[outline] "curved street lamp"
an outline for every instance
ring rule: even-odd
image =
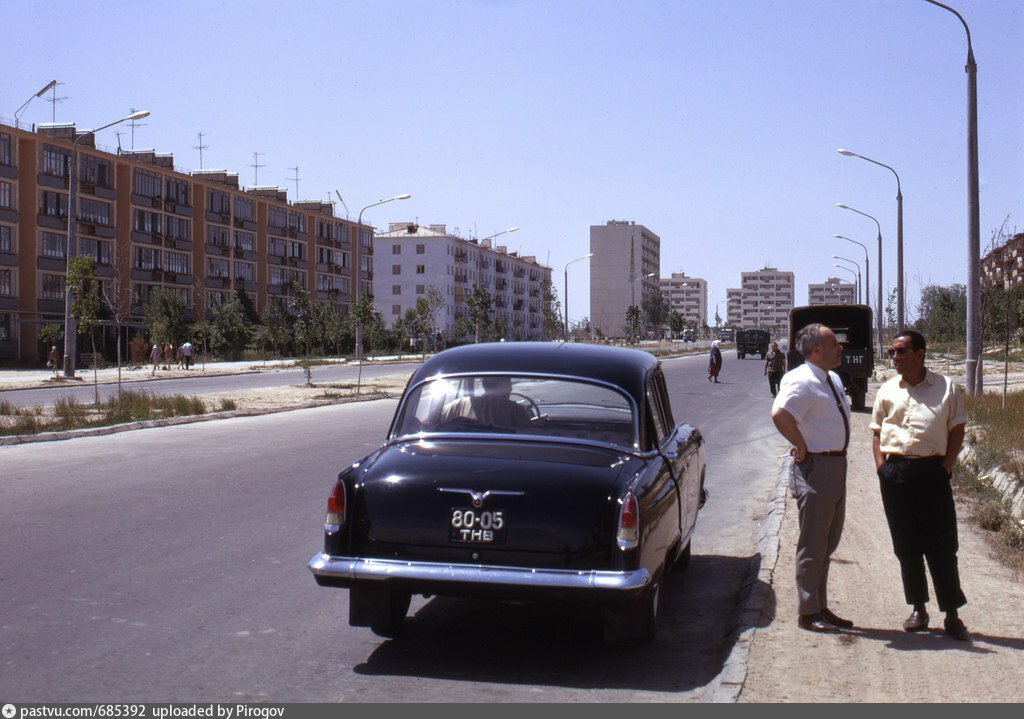
[[[843,270],[850,273],[856,281],[856,272],[852,269],[843,265],[838,264],[834,263],[832,267]],[[857,283],[854,283],[855,288]]]
[[[52,88],[57,85],[57,80],[51,80],[49,83],[23,103],[15,113],[15,127],[18,128],[20,127],[19,119],[20,115],[30,102],[37,97],[40,97]]]
[[[903,330],[905,321],[905,299],[903,257],[903,199],[899,176],[893,168],[885,164],[851,151],[838,147],[837,152],[845,156],[859,158],[890,170],[896,178],[897,184],[897,319],[897,329]]]
[[[569,341],[568,314],[568,267],[575,262],[590,258],[595,254],[591,252],[585,255],[572,260],[565,265],[564,274],[564,290],[565,294],[564,299],[564,330],[563,341]]]
[[[879,224],[876,218],[868,214],[842,203],[835,203],[838,208],[849,210],[866,217],[875,222],[877,230],[878,258],[877,281],[878,281],[877,298],[876,323],[878,338],[877,337],[879,358],[883,355],[883,323],[882,319],[883,307],[882,268],[883,264],[882,259],[882,237]]]
[[[72,288],[66,284],[70,278],[70,263],[73,256],[77,254],[76,235],[78,217],[77,204],[78,184],[77,161],[76,156],[78,143],[85,138],[105,129],[123,122],[141,119],[150,115],[149,111],[141,110],[91,130],[84,130],[76,136],[71,148],[68,171],[69,180],[68,225],[66,251],[65,300],[65,329],[63,367],[64,378],[75,378],[75,364],[77,323],[71,312]]]
[[[980,231],[977,90],[977,66],[974,57],[969,26],[964,19],[956,10],[935,0],[925,1],[952,12],[961,22],[966,32],[967,42],[967,55],[965,69],[967,76],[967,112],[968,196],[967,200],[968,218],[968,253],[966,293],[967,297],[966,320],[967,325],[966,352],[966,390],[968,395],[981,394],[983,381],[979,372],[981,308],[980,297]]]
[[[835,255],[830,256],[835,259],[850,263],[856,268],[856,276],[857,280],[856,285],[856,300],[858,304],[861,300],[861,296],[860,292],[861,288],[861,275],[860,266],[856,261],[843,257]]]
[[[354,273],[353,306],[357,304],[359,300],[361,280],[361,270],[359,253],[361,244],[362,218],[363,212],[368,209],[397,200],[405,200],[410,198],[412,194],[403,194],[380,200],[364,207],[360,210],[357,223],[357,236],[354,251]],[[361,367],[362,353],[363,326],[361,318],[357,318],[356,333],[356,357]]]
[[[834,238],[845,240],[858,245],[863,249],[865,254],[864,273],[864,303],[870,306],[870,300],[871,296],[870,289],[870,269],[868,251],[865,245],[855,240],[838,234],[832,234]]]

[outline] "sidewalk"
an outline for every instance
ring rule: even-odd
[[[780,528],[778,559],[771,571],[771,590],[757,609],[765,615],[754,632],[739,702],[1021,702],[1024,698],[1024,583],[991,555],[983,531],[968,522],[969,509],[958,503],[961,578],[968,603],[960,612],[974,639],[970,644],[946,638],[933,594],[929,606],[931,631],[909,635],[900,626],[911,610],[904,602],[898,567],[881,504],[870,446],[869,413],[855,413],[851,427],[846,522],[841,544],[833,558],[829,587],[832,610],[855,621],[855,629],[836,635],[817,634],[798,629],[794,561],[798,523],[795,501],[786,493],[785,512]],[[870,407],[877,384],[873,383],[867,399]]]

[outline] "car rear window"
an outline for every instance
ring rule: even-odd
[[[636,444],[636,425],[633,406],[625,394],[608,386],[573,379],[490,374],[447,377],[430,380],[409,390],[400,407],[393,437],[437,433],[466,433],[509,434],[580,439],[633,448]]]

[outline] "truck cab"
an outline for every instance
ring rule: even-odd
[[[770,334],[767,330],[755,329],[743,329],[736,332],[736,349],[738,359],[744,359],[746,355],[760,355],[760,359],[764,359],[768,351],[770,340]]]
[[[874,375],[874,364],[872,320],[872,310],[867,305],[842,304],[798,306],[790,312],[788,365],[791,370],[805,360],[796,347],[795,336],[802,328],[813,323],[820,323],[830,328],[843,348],[842,364],[834,370],[841,378],[846,392],[850,397],[852,409],[864,410],[868,379]]]

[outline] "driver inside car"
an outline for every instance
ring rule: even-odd
[[[530,413],[521,405],[511,399],[512,382],[510,377],[482,377],[483,395],[464,396],[449,403],[442,410],[442,423],[463,419],[472,419],[484,424],[502,427],[521,427],[530,424]]]

